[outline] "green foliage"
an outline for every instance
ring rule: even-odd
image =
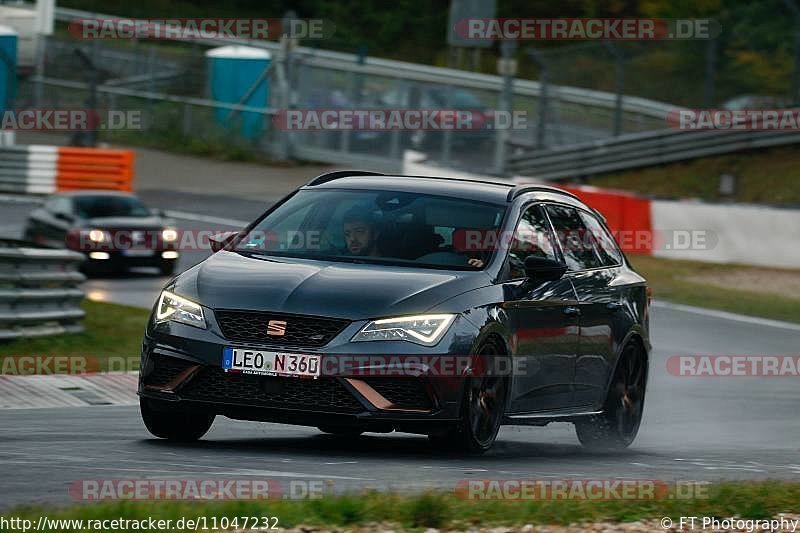
[[[428,528],[440,528],[447,524],[451,518],[450,513],[451,509],[449,508],[446,496],[441,493],[431,492],[426,492],[409,502],[408,508],[408,521],[413,527]]]
[[[744,93],[789,97],[791,76],[794,66],[794,34],[800,23],[782,0],[565,0],[498,0],[497,15],[501,17],[571,18],[600,17],[713,18],[721,30],[716,45],[714,76],[715,106]],[[279,18],[292,9],[302,18],[320,18],[332,22],[336,28],[332,38],[319,42],[306,40],[305,45],[351,52],[366,50],[369,55],[439,65],[447,63],[447,32],[449,0],[397,0],[393,2],[376,2],[372,0],[351,0],[347,2],[332,2],[328,0],[275,0],[266,4],[256,0],[233,0],[222,4],[211,0],[144,0],[134,3],[121,0],[65,0],[59,5],[117,15],[140,17],[260,17]],[[628,42],[616,43],[626,51],[628,66],[625,78],[625,90],[627,94],[698,107],[703,105],[707,63],[707,41]],[[532,48],[563,54],[551,68],[553,82],[612,91],[615,83],[613,63],[602,43],[576,43],[560,41],[531,41],[518,43],[519,77],[538,78],[540,73],[526,52]],[[500,46],[496,43],[482,53],[479,70],[494,74]]]
[[[137,362],[140,352],[142,339],[149,312],[148,310],[113,304],[95,302],[86,300],[81,304],[86,314],[83,323],[85,331],[81,333],[38,338],[16,340],[2,345],[0,352],[0,359],[4,356],[77,356],[96,358],[102,370],[106,370],[106,364],[109,357],[125,358],[133,363]],[[110,370],[122,370],[122,368],[110,368]]]
[[[171,519],[174,523],[182,517],[199,517],[271,516],[279,518],[279,527],[294,527],[301,524],[329,528],[354,528],[360,525],[393,524],[395,529],[415,528],[419,530],[429,527],[465,530],[472,526],[521,526],[527,524],[578,524],[594,521],[629,522],[644,519],[657,519],[663,516],[709,516],[760,519],[772,518],[779,513],[797,511],[800,500],[800,483],[768,482],[732,482],[709,485],[707,495],[687,499],[671,497],[649,500],[464,500],[449,492],[429,492],[413,495],[372,492],[357,494],[330,495],[321,500],[290,500],[195,502],[160,501],[156,502],[113,502],[57,508],[30,506],[8,509],[1,516],[30,519],[35,524],[39,516],[45,515],[49,518],[100,519],[123,517],[127,519]],[[67,528],[65,532],[78,531]]]

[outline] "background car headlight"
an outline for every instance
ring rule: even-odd
[[[174,229],[170,228],[166,228],[162,230],[162,240],[165,242],[172,242],[178,239],[178,232]]]
[[[439,341],[454,319],[456,315],[452,314],[436,314],[434,315],[422,315],[383,319],[371,321],[354,336],[352,341],[402,340],[430,346],[435,345]]]
[[[168,321],[173,321],[201,328],[206,328],[202,307],[196,303],[167,291],[163,291],[160,296],[156,310],[156,314],[155,319],[156,323]]]
[[[111,241],[111,237],[109,232],[97,229],[91,229],[88,234],[90,241],[97,243]]]

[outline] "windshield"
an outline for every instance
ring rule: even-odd
[[[505,206],[467,200],[405,192],[325,189],[313,191],[307,190],[300,191],[270,214],[239,242],[236,251],[289,257],[411,266],[417,267],[465,270],[479,270],[485,267],[491,257],[491,250],[471,250],[458,244],[464,230],[483,234],[499,229],[505,212]]]
[[[125,217],[144,217],[151,216],[151,211],[136,198],[122,196],[82,196],[74,199],[75,210],[79,217],[84,218]]]

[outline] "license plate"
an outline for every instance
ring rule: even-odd
[[[121,252],[123,256],[130,257],[150,257],[154,255],[154,251],[149,249],[126,249]]]
[[[241,348],[225,347],[223,355],[222,369],[230,371],[252,374],[279,376],[308,377],[315,378],[320,375],[320,355],[284,353]]]

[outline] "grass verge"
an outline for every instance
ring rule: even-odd
[[[77,356],[96,359],[100,366],[99,370],[122,370],[122,368],[108,366],[110,358],[138,361],[143,333],[149,314],[148,310],[108,303],[101,303],[85,300],[81,307],[87,312],[84,321],[85,331],[78,334],[16,340],[0,346],[0,357],[31,356]]]
[[[51,519],[73,519],[94,520],[120,518],[131,519],[170,519],[173,525],[168,531],[181,531],[173,526],[180,518],[217,517],[277,517],[279,527],[284,528],[306,525],[330,528],[353,527],[366,524],[389,523],[406,528],[444,528],[465,529],[476,526],[519,526],[527,524],[567,524],[605,521],[626,522],[663,517],[702,516],[723,518],[736,516],[746,519],[769,519],[780,513],[795,513],[800,507],[800,483],[771,481],[767,482],[728,482],[704,486],[705,492],[696,491],[692,498],[679,498],[673,493],[660,499],[640,500],[584,500],[576,499],[554,500],[469,500],[460,498],[453,492],[430,492],[414,495],[368,492],[330,496],[320,499],[291,501],[287,500],[204,502],[133,502],[127,501],[78,505],[56,509],[38,506],[17,507],[2,513],[2,517],[18,517],[36,522],[42,514]],[[73,525],[58,529],[65,532],[80,531]]]
[[[800,323],[800,298],[766,292],[764,285],[778,275],[800,278],[800,272],[732,265],[725,265],[678,260],[670,260],[645,256],[630,255],[629,259],[638,272],[647,279],[653,290],[654,298],[674,302],[754,316]],[[716,286],[703,279],[748,279],[752,282],[745,285]]]
[[[797,165],[798,147],[783,147],[701,158],[693,160],[596,176],[590,179],[588,183],[600,187],[619,189],[662,198],[697,198],[708,201],[731,200],[738,202],[776,204],[800,204],[800,170]],[[723,174],[732,174],[738,178],[737,190],[732,197],[721,197],[719,190],[719,177]]]

